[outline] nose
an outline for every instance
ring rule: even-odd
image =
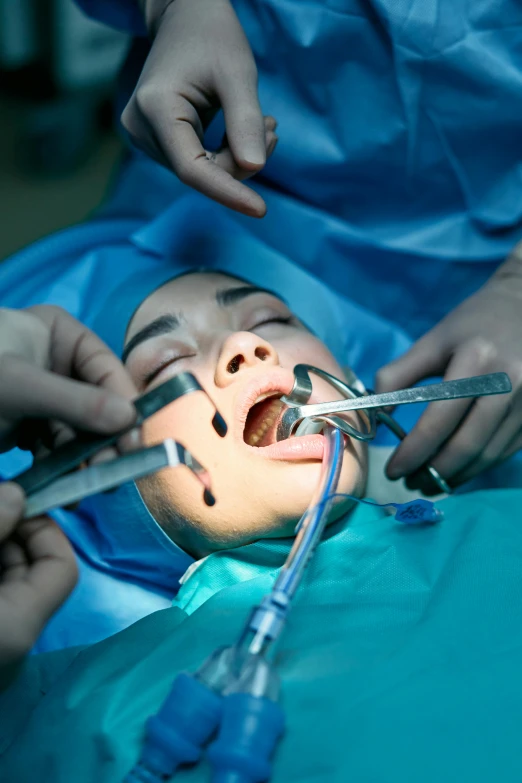
[[[247,332],[235,332],[224,341],[216,367],[215,382],[218,387],[225,387],[235,380],[238,374],[261,365],[275,366],[279,364],[278,354],[272,345],[253,333]]]

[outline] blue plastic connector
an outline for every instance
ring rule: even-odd
[[[235,693],[225,696],[219,735],[209,748],[208,757],[213,769],[212,783],[260,783],[270,778],[272,768],[271,758],[284,729],[284,714],[282,708],[276,703],[266,698],[262,698],[243,693]]]
[[[154,783],[165,780],[172,776],[181,764],[194,763],[200,758],[203,747],[217,729],[221,717],[223,698],[195,678],[182,673],[176,679],[169,694],[158,713],[146,721],[144,746],[138,763],[125,779],[125,783]]]

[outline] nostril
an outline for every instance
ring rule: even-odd
[[[265,361],[267,358],[269,353],[266,349],[262,347],[259,347],[255,349],[255,356],[262,361]]]
[[[242,355],[238,354],[231,359],[227,366],[227,372],[231,374],[237,373],[241,365],[244,361],[244,357]]]

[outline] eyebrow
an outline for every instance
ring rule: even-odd
[[[172,332],[180,326],[182,320],[181,316],[173,314],[164,314],[155,319],[144,327],[131,338],[125,347],[122,354],[122,363],[126,362],[130,353],[140,344],[155,337]],[[266,294],[275,297],[281,301],[284,301],[281,297],[268,289],[252,286],[242,286],[237,288],[222,289],[218,290],[215,295],[216,302],[221,307],[229,307],[239,303],[248,297],[257,294]]]
[[[266,294],[277,298],[281,300],[281,297],[268,289],[254,286],[242,286],[234,288],[224,289],[216,291],[216,300],[219,306],[224,307],[235,305],[249,296],[256,294]]]
[[[125,363],[130,353],[140,344],[155,337],[174,331],[180,324],[180,318],[173,314],[164,314],[155,319],[143,328],[134,336],[130,340],[125,347],[122,354],[122,362]]]

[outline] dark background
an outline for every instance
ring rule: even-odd
[[[85,219],[101,201],[122,153],[122,143],[115,129],[113,99],[117,74],[129,46],[126,36],[88,19],[79,11],[72,0],[0,0],[0,260],[44,235]]]

